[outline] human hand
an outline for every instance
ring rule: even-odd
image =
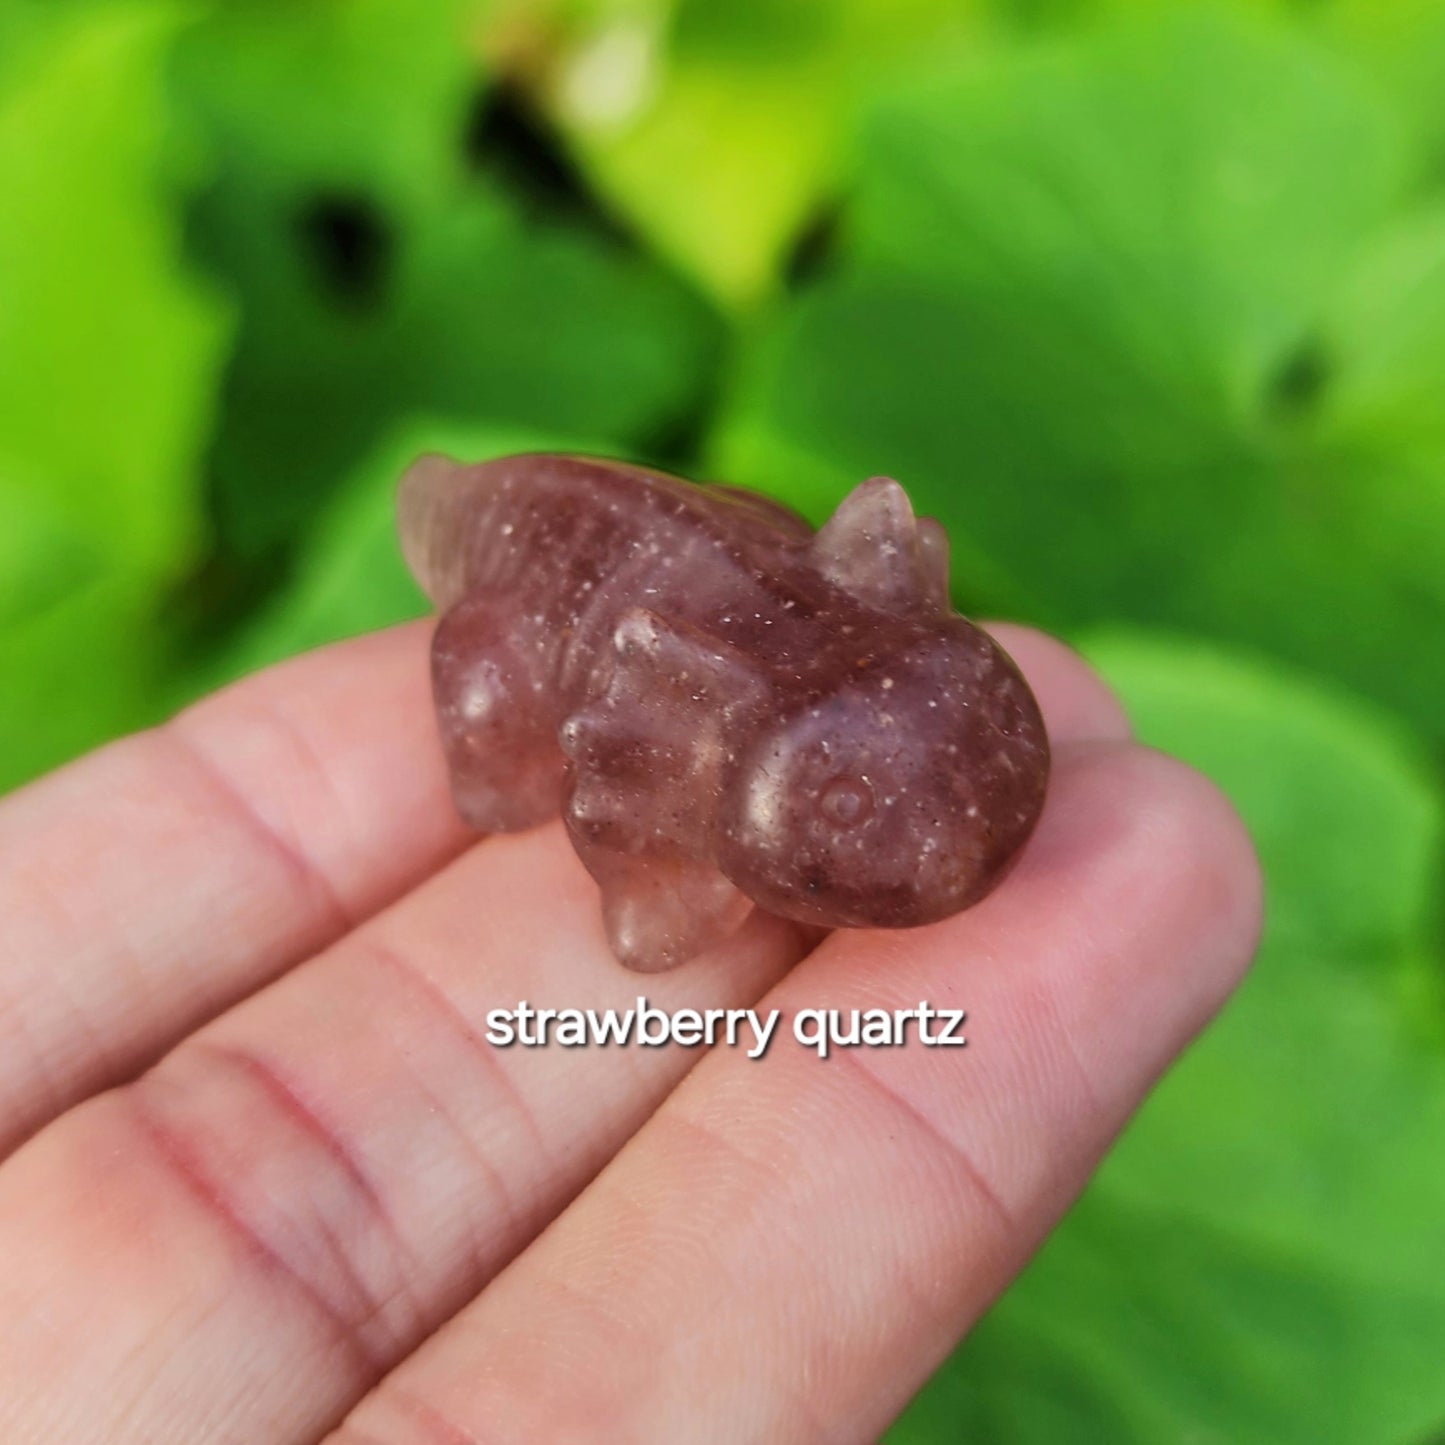
[[[1015,872],[984,904],[926,930],[811,937],[759,915],[723,948],[672,973],[640,979],[616,965],[602,936],[594,890],[558,828],[472,842],[453,819],[426,690],[425,629],[414,625],[327,650],[249,679],[158,730],[111,746],[0,803],[0,1158],[0,1436],[10,1445],[293,1445],[454,1445],[560,1441],[729,1442],[873,1439],[1041,1244],[1158,1075],[1216,1010],[1248,965],[1259,927],[1258,869],[1239,822],[1209,783],[1133,742],[1112,695],[1071,652],[1024,628],[994,628],[1035,687],[1055,746],[1046,813]],[[494,1048],[483,1036],[494,1007],[629,1008],[642,992],[659,1008],[779,1007],[785,1020],[762,1060],[738,1048]],[[969,1048],[838,1048],[825,1063],[785,1034],[800,1008],[916,1008],[920,1001],[968,1011]]]

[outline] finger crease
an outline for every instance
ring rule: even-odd
[[[340,1172],[369,1215],[375,1219],[386,1238],[393,1258],[406,1267],[399,1271],[396,1295],[408,1304],[415,1328],[420,1332],[426,1317],[405,1283],[410,1271],[420,1264],[402,1236],[392,1212],[362,1162],[359,1152],[336,1128],[328,1124],[272,1062],[258,1054],[234,1045],[198,1040],[187,1046],[194,1056],[207,1057],[248,1077],[267,1097],[278,1112],[321,1148]],[[355,1283],[359,1293],[366,1294],[345,1250],[329,1228],[325,1228],[338,1262]]]
[[[1012,1212],[965,1146],[943,1129],[929,1115],[845,1048],[832,1056],[855,1071],[874,1092],[911,1120],[957,1163],[977,1193],[1010,1234],[1016,1233],[1018,1226]]]
[[[421,1445],[490,1445],[483,1437],[470,1429],[464,1427],[407,1387],[394,1382],[385,1387],[385,1392],[411,1424],[417,1425],[425,1432]]]
[[[352,1310],[341,1307],[284,1256],[246,1216],[203,1163],[195,1146],[186,1139],[185,1132],[168,1124],[137,1089],[129,1092],[134,1122],[168,1172],[202,1208],[209,1217],[219,1222],[246,1254],[308,1304],[350,1356],[365,1384],[379,1379],[388,1363],[368,1342]]]
[[[480,1064],[512,1108],[532,1139],[536,1154],[545,1164],[548,1160],[547,1146],[529,1103],[490,1045],[486,1044],[472,1023],[445,990],[421,968],[404,954],[375,938],[369,938],[367,943],[377,963],[397,977],[417,996],[423,999]]]
[[[515,1247],[532,1233],[525,1226],[524,1215],[501,1170],[455,1118],[439,1097],[411,1069],[411,1082],[434,1116],[442,1121],[476,1171],[489,1182],[501,1215],[501,1228],[485,1243],[481,1237],[473,1216],[468,1230],[470,1255],[473,1273],[467,1285],[474,1290],[485,1284],[510,1257]]]
[[[268,820],[201,744],[187,734],[179,719],[158,731],[157,735],[166,739],[183,756],[220,804],[243,825],[247,832],[319,901],[330,934],[337,936],[350,932],[358,922],[342,898],[339,890],[327,874],[303,847]]]

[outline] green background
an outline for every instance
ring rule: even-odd
[[[1445,692],[1445,6],[1380,0],[1200,7],[1083,0],[257,0],[0,0],[0,786],[10,786],[264,661],[422,611],[391,537],[390,492],[402,464],[424,446],[477,455],[538,446],[600,450],[770,489],[820,518],[854,481],[893,473],[953,531],[960,606],[1037,621],[1076,641],[1120,688],[1144,737],[1197,762],[1228,790],[1253,826],[1270,880],[1270,916],[1259,966],[1223,1020],[1171,1075],[1046,1252],[895,1428],[896,1442],[1426,1445],[1445,1436],[1445,968],[1440,904]]]

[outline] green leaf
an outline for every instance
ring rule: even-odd
[[[256,200],[322,185],[343,191],[363,187],[378,204],[399,207],[428,200],[455,177],[461,161],[456,145],[473,91],[484,81],[480,66],[466,40],[483,7],[478,0],[437,0],[423,7],[397,0],[311,0],[300,5],[283,0],[255,0],[246,6],[218,6],[189,32],[177,58],[176,79],[185,102],[220,143],[222,171],[231,183],[253,189]]]
[[[1325,0],[1309,18],[1338,49],[1366,64],[1400,102],[1413,130],[1419,137],[1434,181],[1445,177],[1445,87],[1440,82],[1445,69],[1445,9],[1431,0]]]
[[[183,13],[173,5],[137,3],[76,15],[13,11],[7,37],[24,36],[0,71],[0,462],[0,784],[3,789],[147,717],[156,651],[154,619],[164,590],[191,562],[203,527],[196,461],[208,424],[226,325],[221,309],[181,267],[175,193],[183,178],[170,145],[162,69]]]
[[[12,480],[101,542],[125,570],[172,569],[195,543],[199,517],[193,463],[209,417],[217,352],[223,332],[216,304],[179,271],[171,195],[177,180],[165,161],[166,116],[160,70],[179,21],[175,6],[142,3],[53,26],[47,43],[30,46],[0,92],[0,392],[0,431]]]
[[[846,139],[860,102],[883,72],[901,68],[929,47],[967,42],[975,36],[974,6],[935,0],[738,0],[723,6],[708,0],[676,0],[672,3],[591,5],[545,44],[544,98],[603,193],[667,255],[728,306],[747,306],[774,289],[789,250],[845,175]],[[514,7],[502,35],[516,46],[516,30],[545,23],[530,4]]]
[[[43,611],[106,568],[105,552],[98,538],[86,535],[46,494],[25,467],[0,455],[0,628],[12,627]]]
[[[711,316],[685,288],[617,245],[522,212],[495,176],[467,159],[467,129],[488,81],[472,40],[477,0],[418,7],[412,0],[366,0],[348,5],[226,7],[190,37],[179,67],[180,86],[199,133],[218,157],[217,173],[198,201],[195,232],[200,253],[242,302],[244,324],[212,460],[224,542],[244,557],[283,550],[294,542],[317,506],[356,469],[389,428],[410,414],[445,415],[462,422],[545,426],[609,438],[618,448],[642,450],[687,418],[708,383],[717,339]]]
[[[601,452],[606,448],[539,430],[462,425],[444,420],[411,419],[397,426],[374,450],[322,517],[298,558],[293,581],[252,620],[236,643],[211,660],[203,674],[187,679],[187,695],[193,695],[299,652],[427,614],[429,605],[404,565],[396,532],[395,499],[398,482],[407,465],[424,452],[438,452],[468,461],[528,451]]]
[[[1203,643],[1104,633],[1085,639],[1085,652],[1120,692],[1143,739],[1193,764],[1226,788],[1248,821],[1270,883],[1270,944],[1313,954],[1323,950],[1345,959],[1374,954],[1422,938],[1430,920],[1424,911],[1436,884],[1442,813],[1437,777],[1418,743],[1375,707]]]
[[[1351,366],[1339,376],[1331,420],[1340,431],[1367,439],[1379,447],[1405,445],[1428,453],[1445,453],[1445,410],[1439,405],[1441,383],[1445,381],[1445,206],[1436,205],[1412,215],[1376,239],[1364,252],[1330,315],[1324,343],[1331,351],[1351,357]]]
[[[1120,620],[1168,625],[1265,648],[1385,699],[1445,737],[1445,676],[1432,660],[1445,615],[1445,454],[1437,403],[1445,378],[1439,317],[1445,314],[1445,230],[1404,206],[1412,164],[1395,117],[1350,67],[1250,18],[1189,11],[1069,45],[1029,48],[1015,62],[916,84],[882,110],[868,134],[844,263],[777,322],[745,369],[713,469],[745,482],[768,478],[773,457],[802,458],[803,501],[820,505],[871,471],[898,475],[963,544],[957,584],[970,605],[1013,611],[1057,628]]]
[[[1408,1226],[1445,1202],[1445,1165],[1436,1146],[1445,1122],[1445,1011],[1409,1015],[1433,928],[1445,817],[1439,776],[1416,745],[1373,709],[1317,690],[1259,663],[1245,663],[1210,650],[1105,637],[1084,645],[1087,654],[1120,691],[1144,738],[1210,772],[1233,797],[1256,837],[1268,881],[1270,916],[1263,962],[1222,1025],[1172,1081],[1164,1099],[1194,1096],[1190,1140],[1174,1138],[1198,1164],[1237,1164],[1228,1189],[1211,1188],[1208,1197],[1227,1222],[1280,1220],[1271,1233],[1273,1243],[1338,1249],[1341,1261],[1365,1268],[1395,1260],[1398,1283],[1414,1277],[1425,1241]],[[1133,1146],[1134,1175],[1145,1174],[1181,1208],[1190,1201],[1190,1181],[1147,1141],[1157,1118],[1150,1114]],[[1230,1110],[1203,1105],[1255,1094],[1247,1108],[1271,1133],[1244,1130]],[[1357,1166],[1329,1178],[1323,1166],[1330,1156],[1354,1158]],[[1387,1238],[1373,1226],[1382,1217],[1395,1225]],[[1372,1156],[1381,1166],[1377,1174],[1358,1166]]]
[[[1187,1441],[1199,1445],[1403,1445],[1433,1438],[1438,1419],[1439,1301],[1427,1284],[1398,1286],[1333,1276],[1329,1269],[1301,1263],[1287,1250],[1262,1249],[1187,1215],[1109,1198],[1101,1184],[1080,1203],[1025,1277],[975,1333],[965,1351],[939,1374],[887,1437],[890,1445],[940,1445],[966,1441],[1149,1445]]]
[[[0,628],[0,794],[93,747],[154,719],[157,706],[156,684],[161,668],[154,585],[132,573],[111,570],[77,579],[48,605]]]
[[[895,1441],[985,1438],[999,1442],[1199,1440],[1227,1445],[1351,1445],[1419,1442],[1445,1417],[1445,1282],[1438,1268],[1438,1222],[1445,1210],[1445,960],[1430,952],[1427,914],[1445,833],[1445,794],[1417,747],[1376,710],[1268,666],[1185,641],[1114,634],[1085,643],[1086,653],[1120,691],[1144,740],[1179,754],[1216,777],[1251,825],[1268,878],[1269,921],[1262,956],[1234,1003],[1158,1089],[1076,1210],[1035,1263],[898,1427]]]

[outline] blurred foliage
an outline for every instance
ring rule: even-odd
[[[1143,737],[1193,760],[1231,792],[1259,838],[1272,898],[1265,952],[1238,1001],[1165,1083],[1046,1253],[896,1427],[897,1441],[1339,1442],[1416,1445],[1445,1429],[1445,1300],[1436,1225],[1445,1206],[1445,959],[1440,913],[1445,605],[1445,8],[1435,0],[1267,0],[1214,7],[1113,0],[0,0],[0,786],[13,784],[267,660],[423,611],[391,537],[393,479],[424,448],[475,456],[535,447],[606,451],[764,486],[819,517],[865,473],[898,474],[953,533],[959,601],[1036,620],[1079,640],[1126,696]]]
[[[137,4],[73,18],[7,19],[0,98],[0,549],[0,785],[17,780],[134,722],[154,682],[158,643],[153,617],[167,590],[194,558],[205,516],[198,463],[213,416],[227,330],[225,306],[181,266],[179,212],[183,170],[167,147],[163,67],[181,20],[175,5]]]
[[[989,567],[959,581],[983,610],[1008,610],[1057,629],[1126,617],[1267,646],[1387,699],[1442,736],[1445,672],[1419,638],[1445,626],[1445,230],[1418,198],[1418,168],[1391,112],[1351,70],[1255,24],[1191,13],[1084,46],[1033,49],[970,79],[946,73],[888,100],[866,131],[848,234],[829,276],[782,316],[746,369],[718,468],[745,481],[770,477],[780,452],[806,467],[822,499],[868,471],[898,471],[928,507],[954,519]]]
[[[195,223],[200,255],[241,301],[242,330],[227,380],[213,460],[219,523],[243,555],[284,545],[335,483],[363,459],[387,418],[415,411],[585,431],[623,450],[639,449],[696,406],[710,358],[710,317],[686,292],[647,260],[624,252],[591,229],[528,214],[486,161],[487,73],[464,43],[478,8],[474,0],[419,6],[412,0],[366,0],[348,5],[263,4],[222,10],[188,34],[177,56],[180,91],[214,160],[214,180],[197,198]]]
[[[599,188],[667,255],[724,303],[750,303],[776,286],[781,265],[826,193],[843,182],[843,150],[853,102],[862,83],[886,68],[898,73],[934,45],[967,39],[977,31],[974,6],[954,0],[750,0],[743,4],[719,4],[712,0],[668,0],[652,4],[518,0],[505,7],[493,35],[500,59],[518,67],[585,163]],[[679,167],[688,171],[688,185],[677,185]]]
[[[1445,820],[1445,796],[1420,747],[1374,710],[1262,663],[1182,640],[1116,632],[1086,640],[1085,651],[1120,691],[1143,738],[1207,770],[1230,794],[1250,825],[1271,883],[1269,922],[1260,961],[1229,1010],[1155,1093],[1068,1223],[891,1437],[900,1442],[958,1439],[1324,1445],[1424,1440],[1445,1416],[1445,1291],[1438,1272],[1438,1221],[1445,1212],[1445,1002],[1440,955],[1431,953],[1430,918]]]
[[[296,580],[255,611],[231,643],[210,658],[215,684],[334,640],[425,615],[429,605],[404,563],[396,539],[394,505],[397,480],[408,465],[425,450],[457,456],[486,457],[549,449],[592,455],[606,450],[594,441],[566,438],[556,432],[412,419],[383,438],[344,490],[321,514],[314,526]],[[191,676],[184,682],[187,692],[194,691],[199,681]]]

